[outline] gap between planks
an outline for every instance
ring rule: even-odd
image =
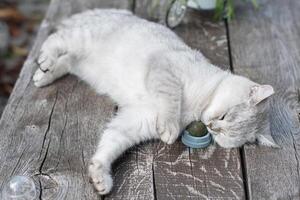
[[[243,180],[245,196],[245,200],[249,200],[249,192],[247,172],[245,156],[244,147],[240,147],[239,150],[240,157],[241,163],[241,168]],[[234,69],[232,59],[231,45],[230,40],[230,36],[229,23],[227,18],[225,18],[223,19],[226,32],[227,41],[228,53],[230,70],[233,74],[234,73]]]

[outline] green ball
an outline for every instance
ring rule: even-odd
[[[188,131],[190,135],[197,137],[201,137],[206,135],[208,132],[208,131],[206,127],[202,122],[198,121],[195,121],[193,122],[187,126],[186,131]]]

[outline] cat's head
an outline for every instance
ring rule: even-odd
[[[270,134],[268,117],[269,107],[267,100],[274,92],[272,86],[268,85],[261,85],[253,82],[246,78],[234,75],[234,76],[228,78],[223,81],[216,90],[209,105],[207,107],[203,113],[202,120],[207,126],[209,131],[211,132],[215,141],[222,147],[229,148],[238,147],[249,142],[251,143],[256,141],[260,144],[273,147],[279,147],[274,141]]]

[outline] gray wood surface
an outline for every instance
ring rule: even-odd
[[[300,122],[299,118],[300,98],[300,22],[300,1],[288,0],[284,1],[280,0],[261,0],[259,10],[255,11],[248,5],[244,4],[237,7],[236,20],[232,21],[229,26],[234,72],[247,76],[258,82],[273,85],[276,93],[272,98],[271,102],[271,112],[270,116],[271,132],[276,141],[283,149],[272,149],[263,147],[247,146],[244,149],[245,164],[247,179],[249,199],[258,200],[270,199],[275,200],[300,199],[299,153],[300,149]]]
[[[114,111],[114,104],[106,97],[96,95],[92,89],[74,77],[69,76],[60,80],[48,87],[41,89],[35,87],[31,81],[32,75],[37,67],[34,61],[37,56],[42,43],[53,29],[53,26],[61,19],[72,14],[89,8],[114,6],[127,8],[131,8],[131,3],[127,1],[105,1],[53,0],[50,6],[47,14],[41,26],[34,46],[24,66],[0,121],[0,133],[1,137],[0,144],[0,191],[11,176],[24,174],[34,178],[40,191],[40,199],[47,199],[51,200],[56,199],[99,199],[88,180],[86,171],[89,159],[94,151],[101,132]]]
[[[98,96],[86,85],[74,77],[69,76],[60,80],[48,87],[40,89],[34,87],[31,80],[32,74],[37,67],[34,61],[38,54],[41,44],[60,20],[72,14],[89,8],[102,7],[115,7],[131,9],[135,6],[135,11],[139,12],[139,5],[129,1],[85,1],[73,0],[63,1],[53,0],[40,30],[35,44],[27,60],[0,122],[1,134],[0,148],[1,156],[0,178],[1,189],[6,181],[13,175],[25,174],[31,176],[35,179],[40,190],[40,199],[99,199],[87,179],[86,172],[87,164],[94,150],[104,126],[114,113],[114,104],[106,97]],[[143,144],[130,150],[115,163],[113,171],[115,183],[113,192],[104,199],[243,199],[244,195],[239,153],[237,149],[227,150],[211,147],[205,150],[190,150],[178,142],[170,147],[159,143]],[[193,12],[189,12],[182,25],[175,30],[189,45],[203,51],[205,55],[215,63],[226,68],[228,64],[225,30],[223,24],[216,24],[208,20],[212,16],[198,15]]]
[[[130,149],[114,163],[113,168],[114,182],[114,186],[111,193],[109,195],[105,196],[105,200],[109,199],[114,200],[123,200],[127,199],[134,200],[144,199],[148,200],[152,200],[156,199],[155,194],[155,189],[153,175],[153,162],[154,154],[156,147],[155,143],[150,142],[133,147]]]
[[[104,199],[211,199],[283,199],[300,199],[300,174],[298,153],[300,146],[300,89],[300,49],[300,1],[260,0],[260,10],[254,11],[249,4],[237,4],[236,19],[229,24],[231,50],[234,71],[261,83],[271,84],[275,87],[276,93],[270,102],[272,107],[270,118],[272,133],[276,141],[283,148],[278,150],[263,147],[247,146],[243,149],[243,163],[238,149],[227,150],[211,146],[204,150],[194,150],[184,147],[179,140],[173,145],[165,145],[160,142],[152,142],[135,147],[128,151],[115,163],[113,168],[115,185],[111,194],[104,197]],[[2,116],[0,123],[0,190],[8,179],[13,175],[25,174],[33,177],[41,191],[40,199],[99,199],[88,180],[86,171],[89,160],[94,151],[102,130],[114,113],[114,105],[109,98],[97,95],[91,88],[74,77],[68,76],[43,89],[34,88],[31,78],[37,66],[34,61],[37,56],[42,43],[50,33],[57,22],[72,14],[86,9],[100,7],[112,7],[132,9],[140,16],[160,22],[164,17],[162,7],[154,14],[146,10],[145,5],[149,6],[149,0],[90,0],[86,1],[76,0],[53,0],[41,27],[35,44],[24,66],[21,74]],[[227,69],[229,64],[226,33],[224,23],[213,23],[211,14],[203,12],[201,14],[189,10],[182,24],[174,30],[191,46],[198,49],[214,63]],[[246,177],[247,196],[245,196],[242,169]]]
[[[7,103],[8,98],[4,97],[0,97],[0,119],[2,115],[2,113]]]
[[[154,175],[155,192],[157,199],[165,200],[166,199],[244,199],[245,197],[242,173],[240,165],[240,155],[238,149],[227,150],[211,146],[207,149],[203,150],[194,150],[187,148],[178,140],[176,143],[170,146],[159,143],[156,147],[156,153],[154,157],[153,169]],[[212,20],[212,13],[207,13],[203,12],[201,14],[192,10],[188,10],[187,14],[182,23],[174,31],[189,45],[194,48],[198,49],[208,58],[214,63],[224,69],[229,69],[229,65],[227,43],[225,28],[224,23],[217,23]],[[145,11],[148,9],[138,4],[134,12],[143,17],[149,17]],[[149,3],[143,5],[150,6],[149,1],[144,1]]]

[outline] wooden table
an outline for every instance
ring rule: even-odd
[[[300,139],[300,1],[292,0],[261,0],[259,10],[255,10],[248,4],[237,4],[235,20],[229,23],[213,22],[211,14],[189,10],[181,25],[175,28],[175,32],[194,48],[198,49],[214,63],[223,68],[248,77],[258,82],[272,84],[276,92],[271,101],[272,111],[270,117],[271,131],[276,141],[283,148],[278,150],[252,145],[247,145],[240,149],[224,149],[212,146],[204,150],[195,150],[187,148],[179,141],[172,145],[165,145],[160,142],[152,142],[132,148],[116,162],[113,169],[115,184],[111,194],[100,198],[105,200],[114,199],[151,199],[156,200],[178,199],[186,200],[195,199],[230,200],[234,199],[275,200],[300,199],[299,161]],[[39,31],[36,41],[26,62],[0,121],[0,190],[12,175],[24,174],[33,177],[40,191],[40,199],[94,200],[99,199],[88,180],[86,169],[90,158],[95,149],[101,131],[115,112],[115,106],[109,98],[97,95],[92,89],[75,77],[69,76],[43,89],[33,87],[32,76],[37,67],[35,61],[42,43],[60,20],[73,14],[90,8],[103,7],[112,7],[129,9],[141,17],[155,19],[148,14],[147,6],[151,0],[52,0],[48,11]]]

